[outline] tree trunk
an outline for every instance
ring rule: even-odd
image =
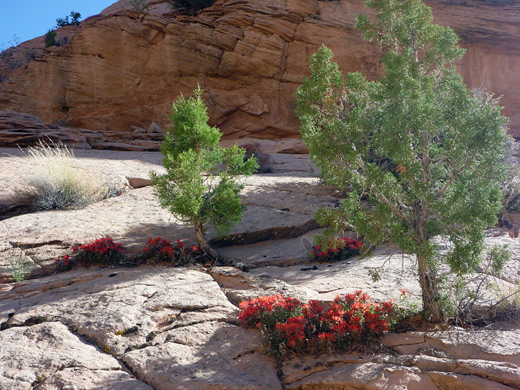
[[[419,279],[422,292],[423,308],[429,313],[431,321],[435,323],[442,322],[443,318],[442,308],[438,299],[437,285],[434,273],[430,268],[425,257],[417,254],[419,277]]]
[[[213,259],[217,259],[218,258],[218,254],[217,253],[207,242],[204,235],[203,227],[201,222],[197,222],[195,225],[195,236],[201,250],[203,251],[209,256]]]

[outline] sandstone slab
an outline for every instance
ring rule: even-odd
[[[514,330],[518,331],[519,322],[507,322],[499,325],[495,324],[485,330],[467,330],[457,329],[433,332],[410,332],[403,334],[386,334],[382,340],[383,344],[393,347],[395,352],[374,354],[354,353],[323,355],[312,357],[297,357],[284,363],[282,367],[282,381],[288,389],[337,389],[352,388],[365,390],[380,389],[423,389],[427,390],[448,389],[492,389],[503,390],[517,388],[520,375],[518,360],[520,349],[517,342],[511,339],[511,343],[507,345],[501,341],[512,336],[508,332]],[[458,334],[458,342],[450,345],[443,342],[446,336]],[[490,353],[483,351],[495,351]]]
[[[96,389],[100,385],[116,389],[143,390],[153,389],[125,372],[117,360],[85,342],[70,332],[66,326],[57,322],[49,322],[27,327],[17,327],[0,331],[0,354],[2,361],[0,368],[0,390],[25,390],[29,388],[44,389],[64,388],[66,386],[75,386],[82,389]]]
[[[205,323],[169,331],[166,340],[163,344],[152,346],[125,354],[124,361],[136,372],[139,377],[144,379],[158,390],[188,389],[201,390],[210,388],[236,390],[242,389],[255,390],[274,390],[282,388],[276,374],[272,360],[263,355],[263,349],[258,332],[247,330],[231,324],[205,322]]]
[[[2,305],[10,308],[9,301],[19,302],[19,307],[11,315],[3,327],[20,326],[38,320],[59,321],[73,328],[79,333],[95,341],[97,345],[114,356],[120,356],[128,349],[135,348],[147,342],[147,338],[152,332],[157,333],[187,324],[212,320],[225,320],[233,314],[235,310],[210,276],[195,269],[182,269],[158,267],[147,269],[102,269],[64,273],[50,279],[41,279],[16,285],[14,289],[2,295]]]

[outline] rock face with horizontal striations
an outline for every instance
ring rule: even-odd
[[[0,110],[7,109],[39,115],[45,122],[67,123],[72,127],[100,130],[129,131],[130,126],[148,127],[152,121],[165,128],[172,101],[181,93],[190,94],[198,83],[205,89],[211,122],[221,128],[227,138],[250,137],[268,139],[297,138],[299,123],[294,114],[294,92],[308,72],[308,57],[323,43],[332,48],[343,72],[360,71],[373,80],[381,71],[380,54],[375,46],[363,40],[354,28],[354,19],[364,8],[361,0],[322,1],[314,0],[220,0],[194,17],[181,15],[171,10],[166,1],[151,0],[149,13],[133,11],[128,0],[121,0],[98,15],[83,21],[79,27],[58,30],[58,35],[70,36],[68,43],[58,47],[43,48],[43,37],[33,39],[6,53],[0,60]],[[503,95],[504,113],[511,118],[511,133],[520,138],[520,79],[516,76],[520,63],[519,0],[452,0],[448,1],[430,0],[436,23],[452,26],[461,38],[461,44],[469,50],[460,64],[460,70],[470,87],[484,86],[499,96]]]

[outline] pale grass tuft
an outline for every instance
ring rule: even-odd
[[[32,205],[35,210],[42,210],[76,208],[84,207],[91,203],[96,202],[111,196],[119,195],[124,189],[123,185],[118,186],[103,178],[102,174],[75,167],[75,157],[72,151],[62,144],[52,142],[48,144],[41,140],[37,147],[28,147],[25,157],[29,159],[31,172],[27,180],[33,200]]]

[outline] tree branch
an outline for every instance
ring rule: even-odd
[[[387,199],[383,194],[377,193],[375,195],[380,201],[388,206],[394,215],[400,218],[404,221],[410,226],[414,225],[413,224],[411,219],[407,216]]]
[[[478,149],[475,153],[469,160],[465,165],[458,169],[455,169],[452,174],[448,181],[445,184],[439,193],[436,195],[435,200],[437,200],[442,197],[449,188],[456,178],[463,172],[471,166],[471,165],[478,153]]]

